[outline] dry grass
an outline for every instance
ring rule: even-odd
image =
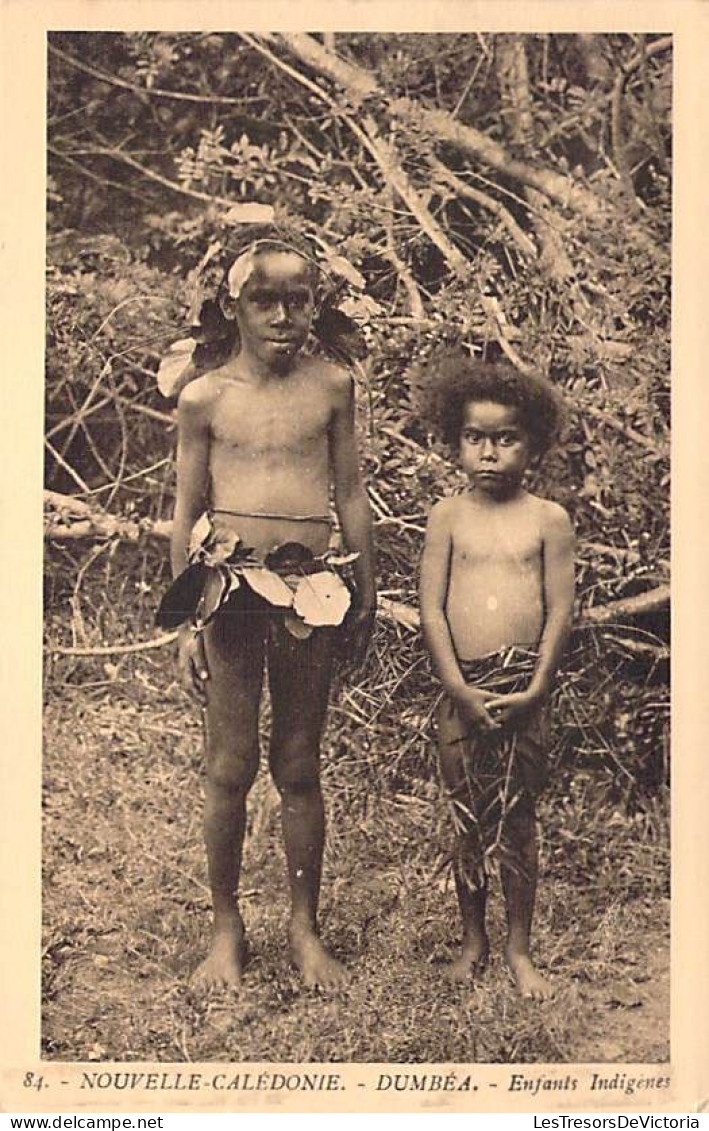
[[[542,807],[542,872],[535,939],[538,955],[559,986],[556,1001],[539,1006],[520,1001],[498,956],[479,987],[452,988],[442,975],[460,934],[446,854],[450,822],[436,782],[429,724],[434,691],[416,642],[382,626],[365,676],[341,687],[333,706],[324,752],[324,780],[330,823],[321,920],[327,941],[353,972],[348,990],[330,997],[302,989],[284,951],[285,888],[276,799],[264,771],[253,792],[242,891],[252,955],[242,995],[193,998],[186,983],[208,940],[210,913],[201,835],[201,726],[174,679],[172,657],[164,651],[123,657],[117,664],[66,658],[48,665],[44,813],[44,1049],[47,1057],[76,1060],[486,1061],[664,1060],[667,1055],[668,838],[664,799],[637,808],[634,816],[607,778],[592,769],[562,770]],[[103,600],[95,591],[84,598],[86,641],[146,636],[149,603],[115,560]],[[504,930],[498,892],[491,901],[491,926],[496,956]],[[60,591],[54,592],[57,621],[48,620],[49,634],[67,640]],[[116,601],[117,586],[123,585],[124,605]],[[150,562],[144,562],[141,577],[150,578]]]

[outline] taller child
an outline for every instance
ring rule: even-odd
[[[330,489],[347,549],[358,555],[354,564],[356,596],[347,621],[361,649],[366,645],[376,607],[370,508],[360,474],[354,426],[354,391],[350,374],[322,357],[303,353],[315,312],[319,267],[314,260],[275,229],[252,243],[233,265],[218,295],[219,315],[236,330],[233,349],[225,362],[188,383],[178,400],[177,490],[171,551],[173,576],[178,577],[187,566],[191,531],[206,509],[218,534],[233,533],[262,560],[280,545],[296,542],[317,557],[327,551],[331,532]],[[180,629],[179,662],[184,682],[205,704],[207,737],[204,829],[214,913],[214,931],[210,952],[192,977],[196,984],[236,986],[241,982],[245,950],[238,896],[247,797],[259,767],[259,708],[266,665],[273,711],[268,764],[282,802],[282,823],[291,899],[289,934],[291,955],[307,985],[334,986],[343,981],[345,969],[328,953],[318,935],[317,916],[325,827],[319,768],[319,748],[327,707],[337,629],[318,627],[304,640],[291,635],[278,612],[252,594],[250,600],[232,601],[198,634],[190,626]]]

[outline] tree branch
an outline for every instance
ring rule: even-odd
[[[470,186],[460,178],[441,161],[435,155],[431,154],[428,159],[432,167],[445,183],[455,190],[457,194],[471,200],[495,215],[506,229],[524,255],[530,258],[535,258],[537,253],[534,243],[531,239],[523,230],[511,214],[500,201]]]
[[[428,131],[437,142],[446,142],[469,153],[480,161],[513,178],[542,192],[566,208],[593,219],[606,212],[606,204],[584,186],[553,170],[537,168],[510,156],[498,142],[471,126],[462,124],[446,111],[422,107],[406,97],[388,102],[388,111],[407,122]],[[369,98],[387,98],[378,86],[376,78],[364,69],[333,54],[306,33],[271,33],[262,37],[281,43],[304,62],[342,87],[354,102],[361,102]],[[322,96],[328,97],[315,83],[309,83]]]
[[[97,147],[89,151],[83,149],[81,153],[89,153],[90,155],[106,157],[117,162],[125,164],[139,172],[148,179],[152,180],[176,193],[204,202],[214,205],[222,205],[231,209],[235,204],[239,204],[243,213],[247,207],[236,198],[229,198],[202,192],[198,190],[189,189],[145,166],[121,150],[109,147]],[[254,203],[249,206],[253,211],[253,220],[268,219],[272,217],[272,206]],[[68,154],[49,145],[48,150],[54,155],[61,158],[70,158],[72,154]]]
[[[185,92],[170,91],[154,87],[149,88],[140,86],[81,61],[59,48],[49,43],[48,47],[49,53],[55,55],[74,68],[88,74],[104,83],[128,90],[138,94],[144,98],[156,97],[201,104],[244,105],[244,98],[213,95],[214,96],[192,94]]]
[[[335,101],[326,91],[286,64],[251,36],[241,32],[242,37],[278,66],[316,94],[339,114],[364,147],[375,160],[386,183],[390,185],[404,201],[424,232],[441,253],[451,269],[459,277],[465,279],[470,277],[470,265],[465,257],[448,238],[428,209],[411,182],[400,161],[394,146],[381,137],[372,116],[364,115],[362,126]],[[324,48],[313,40],[317,50],[324,52]],[[276,39],[270,34],[261,38]]]

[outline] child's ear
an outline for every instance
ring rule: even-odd
[[[220,292],[217,299],[223,316],[229,321],[236,321],[237,301],[225,290]]]

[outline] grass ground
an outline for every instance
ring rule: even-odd
[[[450,876],[441,859],[442,806],[433,781],[382,778],[355,726],[344,743],[337,708],[324,750],[324,780],[330,823],[323,892],[322,925],[327,942],[353,973],[347,990],[328,996],[302,989],[283,949],[286,909],[277,799],[264,771],[253,791],[242,890],[252,956],[242,993],[193,997],[187,978],[208,944],[210,911],[201,834],[201,731],[199,719],[175,683],[169,654],[148,653],[113,667],[92,659],[55,669],[47,680],[44,816],[44,1056],[59,1060],[490,1062],[665,1061],[668,1057],[668,840],[663,803],[629,816],[606,798],[586,771],[542,802],[542,870],[535,937],[539,958],[558,986],[554,1002],[535,1005],[518,999],[498,956],[479,987],[451,988],[442,977],[442,964],[451,956],[459,933]],[[491,906],[493,946],[499,955],[503,927],[498,890]]]

